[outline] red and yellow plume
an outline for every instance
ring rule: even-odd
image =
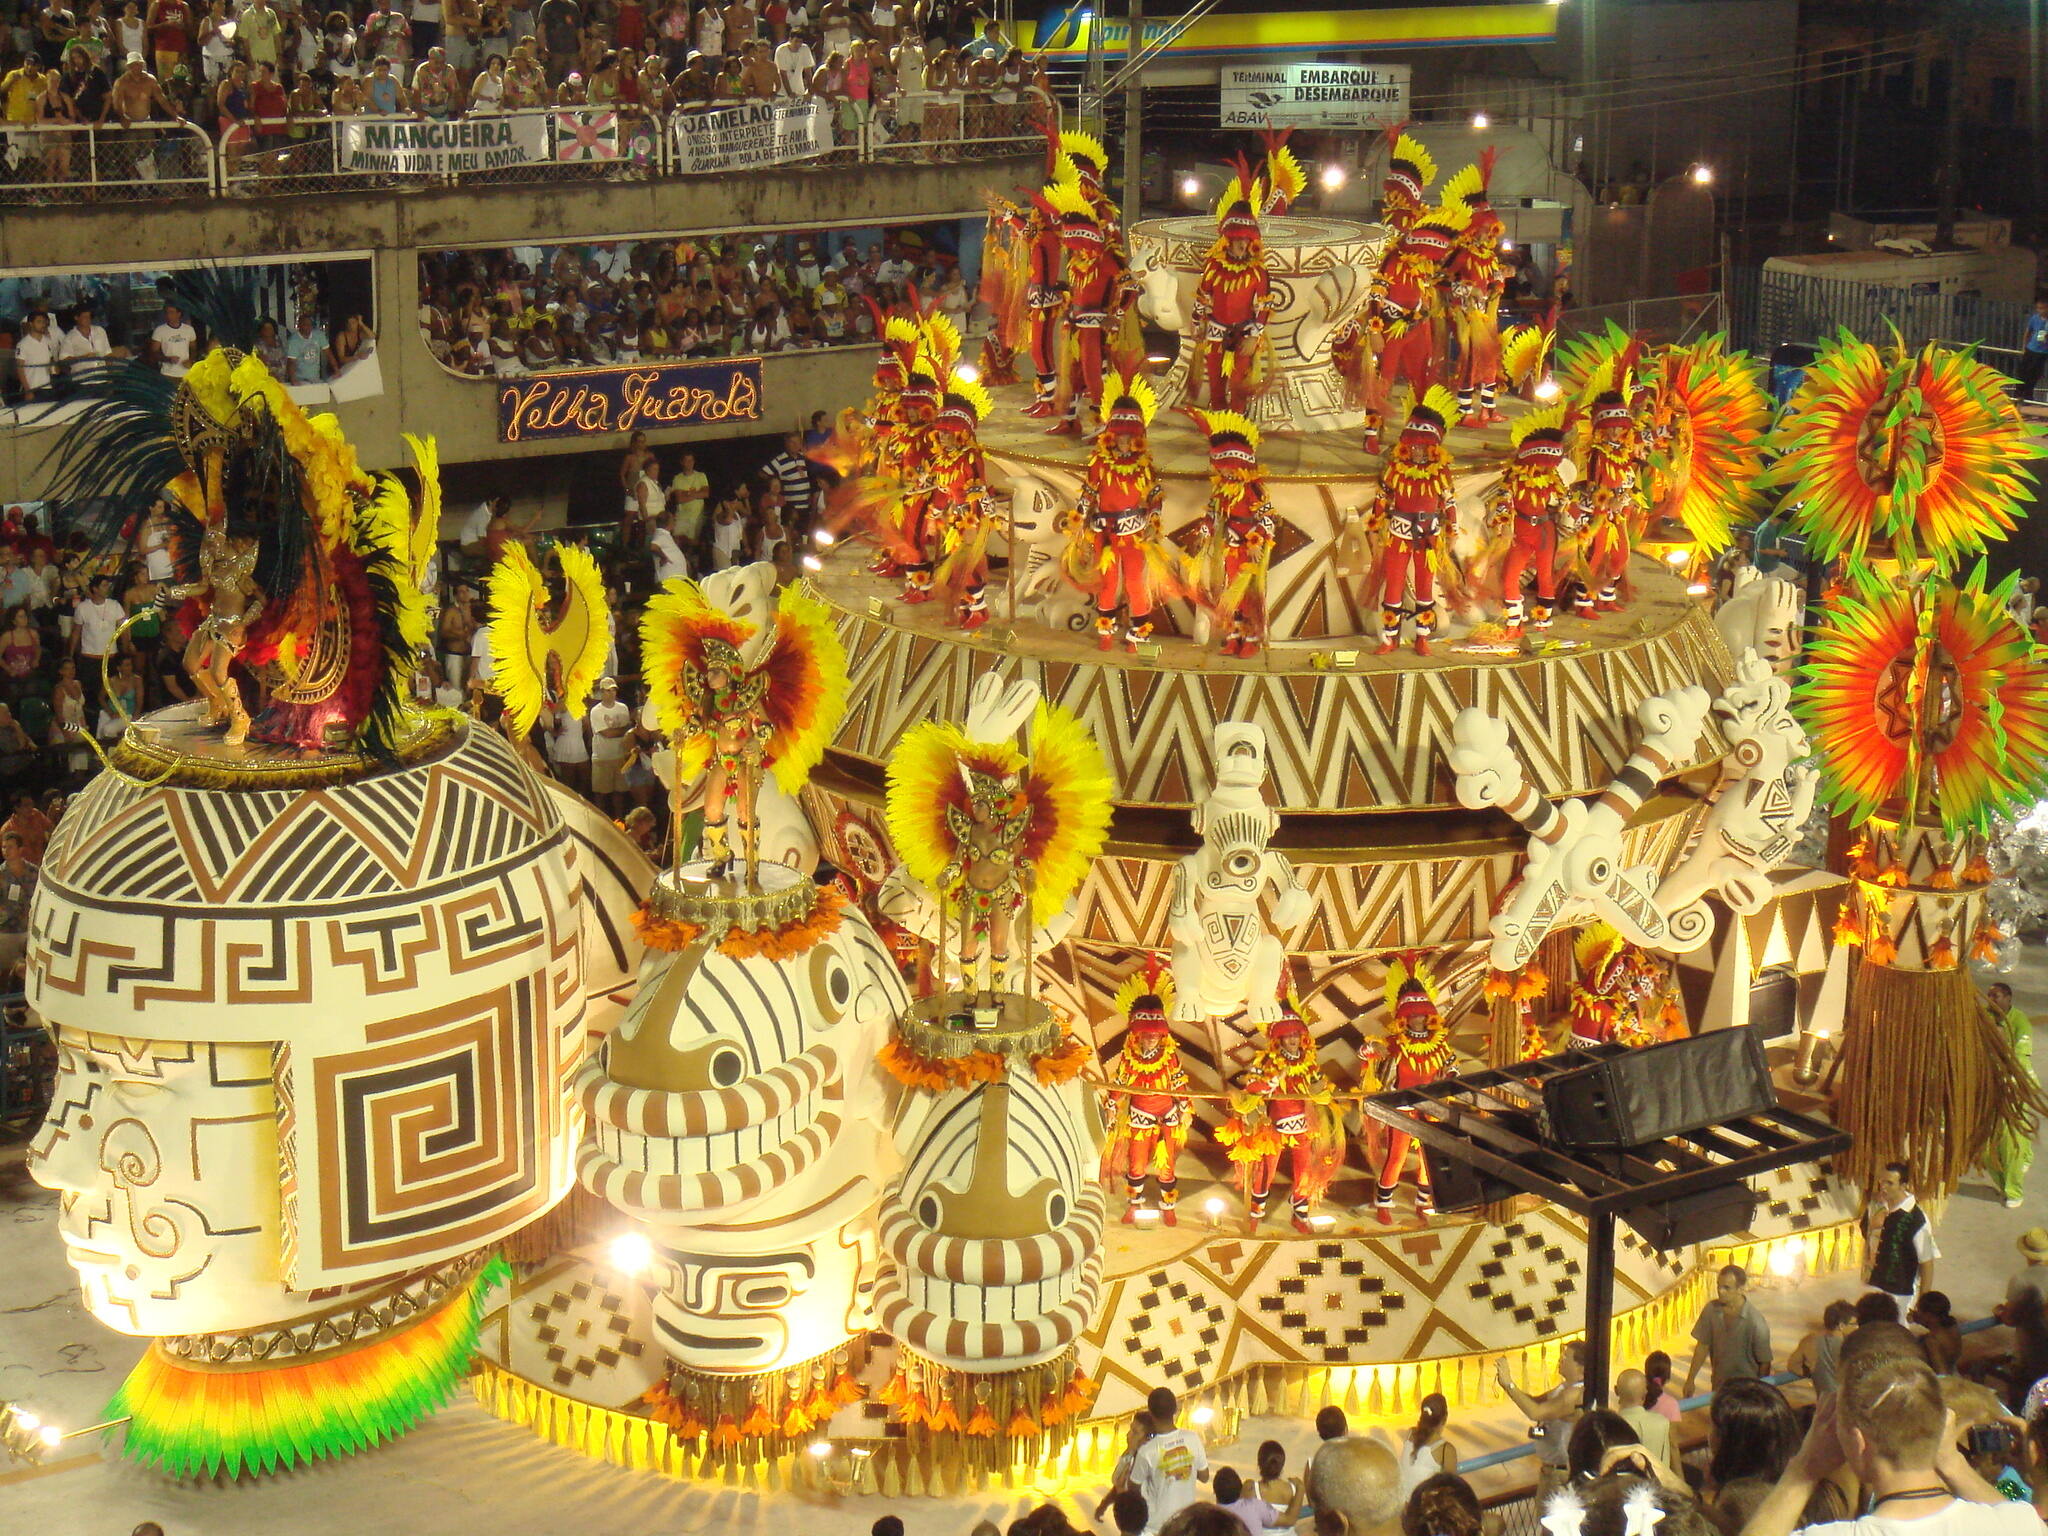
[[[1150,382],[1140,373],[1125,374],[1113,371],[1105,381],[1099,407],[1101,419],[1108,420],[1120,402],[1127,400],[1134,404],[1143,424],[1149,426],[1153,420],[1157,409],[1157,396]]]
[[[1649,368],[1659,445],[1654,453],[1659,491],[1653,515],[1679,519],[1692,534],[1701,554],[1712,557],[1730,545],[1734,522],[1746,511],[1763,468],[1763,438],[1772,410],[1756,364],[1747,354],[1726,349],[1724,336],[1712,335],[1691,343],[1664,348]]]
[[[1606,921],[1596,921],[1581,929],[1574,938],[1573,946],[1574,960],[1581,974],[1585,975],[1597,972],[1611,961],[1623,948],[1625,941],[1622,934]]]
[[[1501,364],[1504,376],[1512,386],[1518,389],[1525,387],[1538,376],[1547,358],[1550,333],[1546,327],[1535,325],[1521,325],[1510,330],[1502,341]]]
[[[1405,165],[1412,168],[1421,187],[1426,190],[1435,180],[1437,170],[1432,157],[1422,143],[1408,135],[1401,126],[1387,129],[1390,162]]]
[[[574,544],[557,545],[555,552],[566,590],[558,613],[544,577],[521,544],[512,541],[487,578],[493,621],[488,635],[494,683],[515,730],[522,736],[533,729],[549,694],[549,660],[560,668],[559,699],[572,716],[582,719],[611,645],[611,619],[602,576],[589,550]]]
[[[1148,994],[1158,997],[1170,1012],[1175,993],[1171,971],[1155,956],[1147,956],[1143,963],[1126,977],[1112,998],[1112,1005],[1116,1017],[1126,1017],[1137,999]]]
[[[1060,134],[1058,144],[1063,155],[1080,165],[1087,167],[1098,178],[1106,172],[1109,163],[1107,151],[1099,139],[1084,132],[1069,130]]]
[[[1263,177],[1266,189],[1263,213],[1283,214],[1307,188],[1307,177],[1297,158],[1285,142],[1287,134],[1283,132],[1276,141],[1269,138]]]
[[[1191,408],[1188,412],[1205,436],[1213,439],[1227,435],[1242,438],[1255,452],[1261,444],[1261,430],[1251,419],[1237,412],[1225,410],[1208,410]]]
[[[1421,987],[1433,1006],[1439,1005],[1438,981],[1432,968],[1418,951],[1406,951],[1389,962],[1382,993],[1390,1009],[1397,1004],[1403,986],[1412,979]]]
[[[1098,222],[1096,210],[1077,178],[1063,177],[1051,183],[1043,193],[1047,203],[1063,220]]]
[[[1534,434],[1546,432],[1562,436],[1567,412],[1567,405],[1561,399],[1547,406],[1524,414],[1516,418],[1510,428],[1509,435],[1511,448],[1518,449]]]

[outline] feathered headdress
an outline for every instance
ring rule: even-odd
[[[1264,186],[1252,174],[1240,154],[1237,170],[1225,187],[1216,204],[1215,213],[1219,240],[1242,238],[1255,241],[1260,237],[1259,215],[1265,194]]]
[[[1520,461],[1561,460],[1565,451],[1565,430],[1566,404],[1560,400],[1544,408],[1526,413],[1515,420],[1509,434],[1513,456]]]
[[[1143,964],[1126,977],[1112,997],[1112,1006],[1116,1015],[1136,1023],[1134,1012],[1141,1000],[1149,998],[1158,1005],[1159,1027],[1164,1028],[1174,1000],[1175,990],[1171,971],[1155,956],[1147,956]]]
[[[988,416],[993,402],[988,390],[977,381],[955,372],[949,381],[934,426],[961,431],[971,431]]]
[[[1525,387],[1541,371],[1548,353],[1551,334],[1547,326],[1519,325],[1508,331],[1502,340],[1501,363],[1503,375],[1512,386],[1518,389]]]
[[[1297,158],[1286,144],[1292,129],[1277,131],[1265,130],[1262,134],[1266,157],[1262,177],[1266,190],[1262,214],[1284,214],[1307,187],[1307,178]]]
[[[768,632],[712,605],[700,586],[673,578],[648,600],[641,619],[642,664],[657,721],[666,734],[683,737],[678,753],[679,776],[694,777],[708,758],[711,743],[688,684],[705,669],[707,644],[733,654],[765,680],[761,708],[772,729],[763,754],[780,787],[794,795],[820,759],[843,715],[847,704],[846,657],[828,607],[795,583],[783,588]]]
[[[1228,464],[1249,468],[1257,468],[1261,433],[1257,425],[1241,414],[1233,411],[1196,409],[1189,412],[1208,440],[1211,465]]]
[[[1597,980],[1625,951],[1627,942],[1622,934],[1608,922],[1596,921],[1581,929],[1573,940],[1574,960],[1580,976]]]
[[[493,683],[518,734],[530,733],[549,694],[549,661],[553,658],[561,672],[559,699],[574,717],[582,719],[611,645],[611,621],[602,576],[589,550],[575,544],[559,545],[555,552],[566,590],[558,613],[544,577],[521,543],[511,543],[486,579],[493,618],[489,633]]]
[[[1058,143],[1061,153],[1069,159],[1083,172],[1099,180],[1106,173],[1109,162],[1108,152],[1100,140],[1084,132],[1068,130],[1059,135]]]
[[[1463,418],[1457,397],[1451,390],[1441,385],[1432,385],[1412,407],[1402,430],[1402,436],[1414,435],[1439,440]]]
[[[1062,243],[1069,246],[1100,247],[1106,245],[1106,236],[1094,205],[1079,182],[1075,181],[1055,181],[1044,194],[1048,205],[1057,217]]]
[[[1763,437],[1772,409],[1756,363],[1745,353],[1727,350],[1724,336],[1711,335],[1694,342],[1664,348],[1647,369],[1659,430],[1653,455],[1658,494],[1652,515],[1677,518],[1692,534],[1702,555],[1715,556],[1731,542],[1733,524],[1752,500],[1763,466]]]
[[[1390,962],[1383,985],[1383,995],[1390,1010],[1397,1016],[1405,1012],[1438,1011],[1438,982],[1433,970],[1419,952],[1408,950]]]
[[[1436,168],[1431,156],[1422,144],[1405,133],[1405,124],[1388,128],[1386,135],[1389,157],[1382,193],[1383,216],[1397,228],[1405,228],[1426,206],[1425,193],[1436,177]]]
[[[1152,385],[1141,374],[1112,372],[1105,381],[1098,413],[1106,426],[1125,430],[1142,430],[1150,424],[1156,412],[1157,398]]]
[[[1030,921],[1040,925],[1058,912],[1085,876],[1106,839],[1113,785],[1101,750],[1079,718],[1066,709],[1040,701],[1032,717],[1029,754],[1010,741],[975,741],[958,724],[928,720],[908,730],[889,758],[885,813],[892,841],[912,878],[941,895],[951,893],[945,882],[961,851],[953,817],[966,809],[966,772],[1015,781],[1015,813],[1027,819],[1015,857],[1032,868]]]

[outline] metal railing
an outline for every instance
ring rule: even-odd
[[[2024,333],[2027,305],[1965,293],[1928,292],[1909,287],[1754,268],[1736,268],[1727,273],[1729,301],[1738,344],[1763,355],[1784,343],[1817,344],[1845,329],[1869,343],[1889,344],[1895,332],[1909,349],[1934,341],[2014,342]]]
[[[201,127],[189,122],[136,125],[38,125],[11,127],[4,131],[4,157],[0,157],[0,202],[45,204],[174,199],[207,196],[215,190],[214,143]]]
[[[835,102],[820,102],[809,137],[773,138],[731,132],[732,152],[713,157],[717,169],[697,169],[708,157],[680,149],[693,121],[746,104],[724,103],[657,113],[634,108],[528,108],[442,119],[411,114],[298,117],[235,124],[222,134],[189,122],[124,126],[40,125],[7,129],[0,137],[0,205],[335,193],[456,186],[662,179],[723,175],[733,171],[968,161],[1029,152],[1044,142],[1035,122],[1047,105],[915,92],[878,102],[858,115]]]

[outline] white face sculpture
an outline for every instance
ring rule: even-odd
[[[30,1173],[62,1196],[59,1227],[89,1311],[122,1333],[149,1336],[244,1328],[287,1319],[304,1306],[286,1290],[280,1266],[281,1198],[275,1177],[247,1178],[246,1170],[277,1168],[275,1104],[269,1045],[123,1040],[66,1029],[59,1034],[59,1073],[50,1114],[30,1150]]]

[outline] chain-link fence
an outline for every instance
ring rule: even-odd
[[[19,204],[81,203],[178,199],[210,195],[215,190],[213,142],[197,125],[182,122],[131,126],[107,125],[35,125],[10,128],[4,132],[4,151],[0,151],[0,202]]]
[[[1750,268],[1728,273],[1728,297],[1739,344],[1765,356],[1784,343],[1815,345],[1845,329],[1867,342],[1884,344],[1896,337],[1910,349],[1933,341],[1959,345],[1987,343],[2014,349],[2023,335],[2028,305],[1970,294],[1940,292],[1847,279],[1822,278],[1798,272]]]

